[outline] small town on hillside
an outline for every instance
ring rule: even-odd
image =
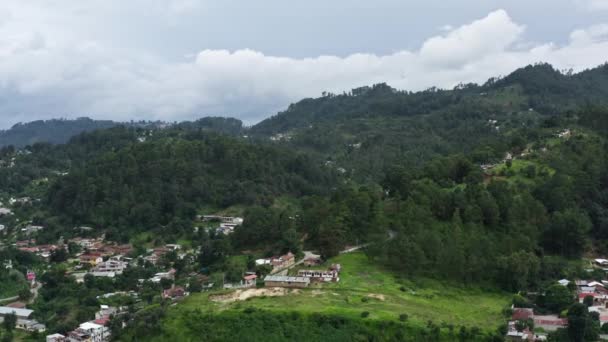
[[[341,264],[332,264],[323,269],[324,262],[319,255],[307,251],[299,257],[289,251],[283,254],[252,260],[251,268],[243,272],[239,279],[212,279],[206,270],[184,274],[176,269],[195,263],[199,250],[192,250],[178,243],[165,244],[138,251],[130,244],[120,244],[106,240],[104,236],[94,237],[90,234],[93,228],[84,226],[73,228],[83,235],[59,241],[55,244],[37,244],[36,233],[44,231],[45,227],[27,223],[23,229],[11,230],[3,226],[1,234],[7,235],[10,230],[17,239],[11,244],[17,251],[35,256],[45,263],[60,260],[65,266],[65,273],[80,283],[117,279],[137,266],[156,271],[148,277],[137,279],[137,290],[125,292],[109,292],[98,296],[99,301],[111,303],[114,298],[129,298],[128,302],[142,303],[142,296],[149,296],[149,289],[157,289],[160,300],[177,304],[191,293],[216,289],[232,290],[264,287],[271,288],[304,288],[329,282],[340,282]],[[0,321],[16,317],[15,328],[32,333],[46,334],[46,342],[103,342],[111,340],[110,320],[127,314],[128,306],[101,304],[92,319],[82,322],[67,333],[48,331],[44,324],[35,319],[35,311],[29,308],[40,290],[45,284],[39,275],[45,272],[45,267],[26,271],[26,277],[31,294],[27,296],[18,296],[4,300],[4,306],[0,306]],[[196,218],[205,226],[201,229],[212,230],[217,234],[232,234],[237,227],[243,224],[243,218],[239,217],[212,215],[201,215]],[[4,269],[14,271],[11,260],[1,262]],[[1,215],[12,215],[12,210],[4,207],[0,209]],[[18,199],[10,203],[27,204],[31,199]]]

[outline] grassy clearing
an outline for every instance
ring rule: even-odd
[[[367,319],[389,320],[397,321],[400,314],[408,314],[410,324],[424,325],[430,320],[436,323],[444,322],[448,324],[474,326],[487,330],[493,330],[505,321],[500,311],[508,304],[510,296],[503,293],[490,293],[477,289],[456,287],[429,280],[414,281],[403,279],[397,279],[389,272],[371,263],[363,253],[354,253],[340,256],[330,261],[342,264],[341,282],[297,291],[291,291],[288,295],[280,297],[261,297],[251,298],[241,302],[225,303],[213,302],[209,300],[209,293],[193,295],[175,308],[175,310],[200,309],[207,312],[242,310],[249,307],[279,312],[297,311],[303,314],[321,313],[341,315],[358,319],[365,310],[371,313]]]
[[[502,177],[512,183],[520,183],[529,185],[533,185],[537,178],[541,178],[547,176],[551,176],[555,174],[555,170],[545,165],[535,161],[529,160],[516,159],[512,161],[512,165],[509,167],[504,163],[497,166],[491,170],[492,174],[498,177]]]

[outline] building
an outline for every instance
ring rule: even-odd
[[[0,208],[0,217],[10,215],[12,215],[12,210],[11,210],[7,208]]]
[[[339,272],[335,270],[312,270],[304,269],[298,271],[298,277],[303,277],[310,278],[311,282],[339,282],[340,278],[339,277]]]
[[[295,264],[295,255],[290,252],[288,252],[288,253],[282,256],[278,257],[274,257],[270,259],[270,264],[271,264],[273,268],[273,272],[289,267]]]
[[[321,264],[322,264],[322,262],[321,258],[317,257],[309,257],[303,261],[304,266],[310,267],[313,266],[317,266]]]
[[[101,305],[99,310],[95,315],[95,319],[98,320],[108,318],[113,315],[117,314],[119,312],[119,308],[113,307],[106,305]]]
[[[243,281],[242,282],[244,287],[252,287],[256,285],[257,277],[257,275],[255,274],[248,274],[243,277]]]
[[[280,276],[269,275],[264,278],[265,285],[268,287],[277,287],[298,288],[304,288],[310,286],[310,278],[304,277]]]
[[[244,221],[243,218],[239,217],[222,216],[216,215],[206,215],[202,216],[202,221],[209,222],[218,221],[222,223],[229,223],[239,225],[243,224]]]
[[[24,228],[20,229],[27,235],[29,235],[35,233],[44,229],[44,227],[43,226],[33,225],[29,225]]]
[[[87,254],[82,254],[79,258],[80,264],[82,265],[86,264],[94,267],[98,264],[102,263],[103,261],[101,254],[94,253],[91,253]]]
[[[170,288],[162,291],[162,298],[165,299],[178,300],[188,296],[188,293],[183,287],[179,286],[173,286]]]
[[[95,273],[102,274],[107,273],[122,274],[124,270],[128,267],[128,263],[114,259],[109,260],[104,262],[97,263],[95,267],[91,269],[91,273]]]
[[[174,280],[176,271],[175,269],[172,269],[167,272],[163,272],[157,273],[149,280],[155,283],[160,283],[161,279],[165,279]]]
[[[42,324],[31,318],[34,310],[15,308],[3,306],[0,309],[0,320],[3,321],[5,316],[15,313],[17,319],[16,326],[17,329],[25,330],[31,332],[37,331],[38,332],[42,332],[46,330],[46,327]]]
[[[81,323],[78,329],[73,331],[68,334],[68,341],[73,342],[105,342],[110,340],[110,330],[105,326],[91,322]]]
[[[68,341],[67,337],[63,335],[56,333],[57,334],[47,335],[46,338],[46,342],[64,342]]]

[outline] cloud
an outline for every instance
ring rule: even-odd
[[[5,125],[40,118],[89,116],[120,120],[143,119],[183,120],[208,115],[226,115],[238,117],[249,123],[254,123],[304,97],[318,96],[323,90],[340,93],[362,85],[384,82],[401,89],[418,90],[433,86],[451,87],[461,82],[484,82],[487,78],[508,73],[519,67],[541,61],[549,62],[560,68],[584,69],[603,63],[608,55],[608,25],[597,25],[572,32],[567,43],[559,45],[550,42],[535,43],[524,40],[525,26],[517,23],[503,10],[494,11],[482,18],[457,28],[449,28],[440,35],[427,39],[417,50],[404,50],[385,55],[358,53],[343,57],[329,56],[302,58],[271,56],[251,49],[229,50],[204,49],[184,61],[169,61],[149,52],[113,45],[94,39],[89,33],[70,29],[72,16],[64,17],[34,6],[39,0],[33,0],[26,7],[14,6],[8,9],[10,15],[0,15],[5,21],[0,26],[0,117]],[[201,3],[187,0],[156,0],[150,3],[185,15]],[[58,25],[57,21],[70,23],[66,26]],[[83,11],[81,7],[73,7],[73,11]]]
[[[504,51],[517,40],[524,31],[524,27],[513,22],[505,10],[497,10],[484,18],[450,31],[447,35],[429,38],[423,45],[420,52],[420,56],[428,63],[450,67],[456,67],[476,58],[481,58],[490,54]]]
[[[608,0],[588,0],[588,2],[587,4],[589,9],[592,10],[608,10]]]

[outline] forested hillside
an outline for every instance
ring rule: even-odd
[[[476,161],[499,160],[510,147],[519,128],[537,128],[546,118],[558,116],[590,103],[598,105],[607,103],[608,66],[603,66],[576,74],[563,74],[546,63],[520,69],[501,79],[491,79],[483,85],[465,84],[450,90],[432,88],[421,92],[398,91],[384,84],[354,89],[350,93],[336,94],[327,93],[321,98],[304,100],[292,105],[286,110],[252,127],[251,133],[297,148],[304,149],[320,155],[336,167],[359,180],[379,181],[390,163],[401,162],[417,168],[433,158],[455,153],[475,154]]]
[[[68,218],[75,223],[90,224],[120,231],[126,240],[130,234],[169,225],[170,229],[181,229],[190,230],[188,223],[202,206],[225,207],[237,204],[248,205],[267,205],[272,203],[274,197],[286,194],[297,197],[325,193],[334,180],[330,172],[307,156],[299,153],[291,153],[281,148],[253,144],[211,134],[193,133],[181,138],[167,137],[130,145],[117,151],[109,152],[89,161],[82,167],[72,169],[69,175],[61,178],[49,190],[49,206],[56,215]]]
[[[71,137],[86,131],[109,128],[117,125],[117,123],[107,120],[94,120],[87,118],[80,118],[75,120],[60,120],[56,119],[43,121],[43,120],[17,124],[5,131],[0,131],[0,147],[7,146],[23,147],[37,143],[46,143],[61,144],[67,142]]]

